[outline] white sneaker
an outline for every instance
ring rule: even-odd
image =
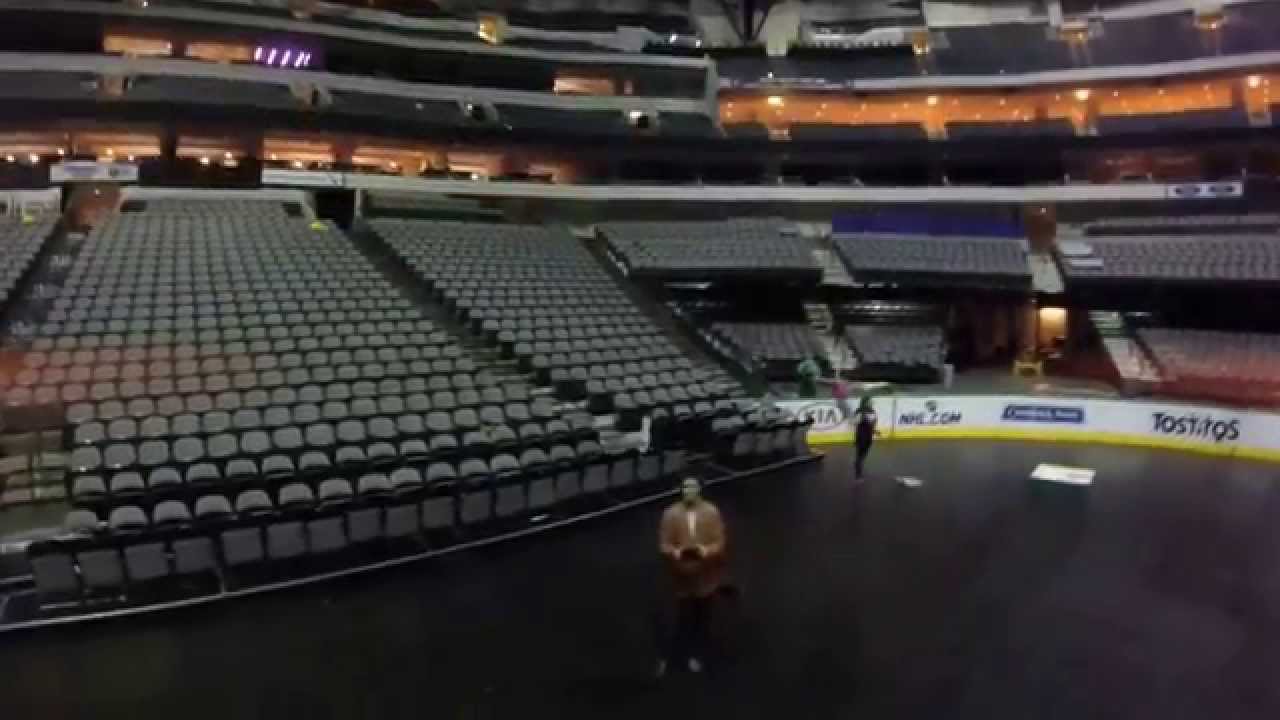
[[[696,658],[688,658],[688,668],[691,673],[698,673],[702,672],[703,668],[701,661]]]

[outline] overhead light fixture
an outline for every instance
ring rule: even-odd
[[[273,65],[275,61],[277,55],[278,49],[272,48],[269,53],[266,60],[266,64]]]
[[[253,58],[253,62],[261,62],[263,53],[263,49],[261,46],[257,46],[254,51]]]
[[[470,179],[474,181],[478,181],[482,178],[478,172],[473,172],[471,173],[470,174]]]
[[[207,156],[200,156],[199,163],[204,166],[207,166],[211,164],[211,159]]]
[[[499,44],[503,42],[507,26],[506,17],[496,13],[483,13],[477,18],[476,35],[489,44]]]
[[[61,147],[59,147],[56,151],[58,156],[62,157],[65,156],[65,149]]]
[[[38,164],[40,161],[40,156],[34,153],[30,153],[28,157],[30,164]]]
[[[1085,88],[1079,88],[1074,91],[1074,96],[1077,101],[1083,102],[1088,100],[1091,94],[1089,89]]]
[[[673,33],[669,36],[668,40],[670,44],[675,44],[678,40],[678,34]]]
[[[14,155],[10,154],[6,156],[6,161],[12,163],[16,161],[16,159]]]
[[[784,98],[780,96],[769,96],[767,99],[767,104],[776,107],[780,107],[784,105]]]
[[[109,147],[105,149],[105,154],[109,156],[114,156],[114,149],[110,147]]]
[[[1259,75],[1253,74],[1255,75],[1249,75],[1246,79],[1246,83],[1249,88],[1257,89],[1262,83],[1262,79]]]
[[[287,49],[286,49],[282,55],[280,64],[282,68],[283,67],[287,66],[292,55],[292,51]]]
[[[129,154],[127,157],[128,162],[132,162],[131,163],[135,161],[135,157],[133,154]]]
[[[295,169],[302,169],[303,165],[302,161],[298,160],[294,160],[292,164]]]

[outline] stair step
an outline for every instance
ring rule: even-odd
[[[1142,383],[1159,383],[1162,377],[1158,367],[1148,352],[1132,334],[1124,316],[1117,312],[1109,311],[1090,311],[1089,317],[1100,337],[1109,359],[1121,378],[1127,381]]]
[[[815,262],[823,270],[821,284],[829,286],[852,287],[853,281],[846,267],[835,251],[829,246],[829,241],[815,240],[811,253]]]
[[[1066,289],[1060,272],[1051,255],[1047,253],[1033,253],[1028,256],[1028,262],[1032,275],[1032,282],[1033,288],[1037,293],[1054,294],[1061,294]]]
[[[752,388],[752,379],[740,372],[740,368],[723,366],[717,362],[699,345],[689,337],[690,333],[664,304],[665,298],[656,297],[645,288],[632,281],[610,254],[606,244],[602,239],[593,238],[582,240],[584,247],[591,253],[633,304],[647,316],[657,327],[693,364],[695,368],[710,367],[725,372],[745,388]],[[654,292],[662,292],[660,288]]]

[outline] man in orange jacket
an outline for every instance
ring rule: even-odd
[[[726,537],[724,522],[716,506],[702,497],[700,483],[697,478],[689,477],[682,482],[680,499],[664,511],[659,530],[659,549],[670,571],[677,602],[676,620],[665,658],[659,662],[657,675],[663,675],[669,662],[685,662],[690,672],[701,672],[708,638],[712,601],[724,582]]]

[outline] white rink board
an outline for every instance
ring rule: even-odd
[[[893,438],[976,438],[1101,443],[1168,448],[1280,461],[1280,414],[1248,410],[1176,403],[1109,399],[1005,395],[900,395],[875,398],[881,435]],[[831,400],[778,402],[779,407],[815,420],[809,439],[815,443],[850,442],[851,430]]]

